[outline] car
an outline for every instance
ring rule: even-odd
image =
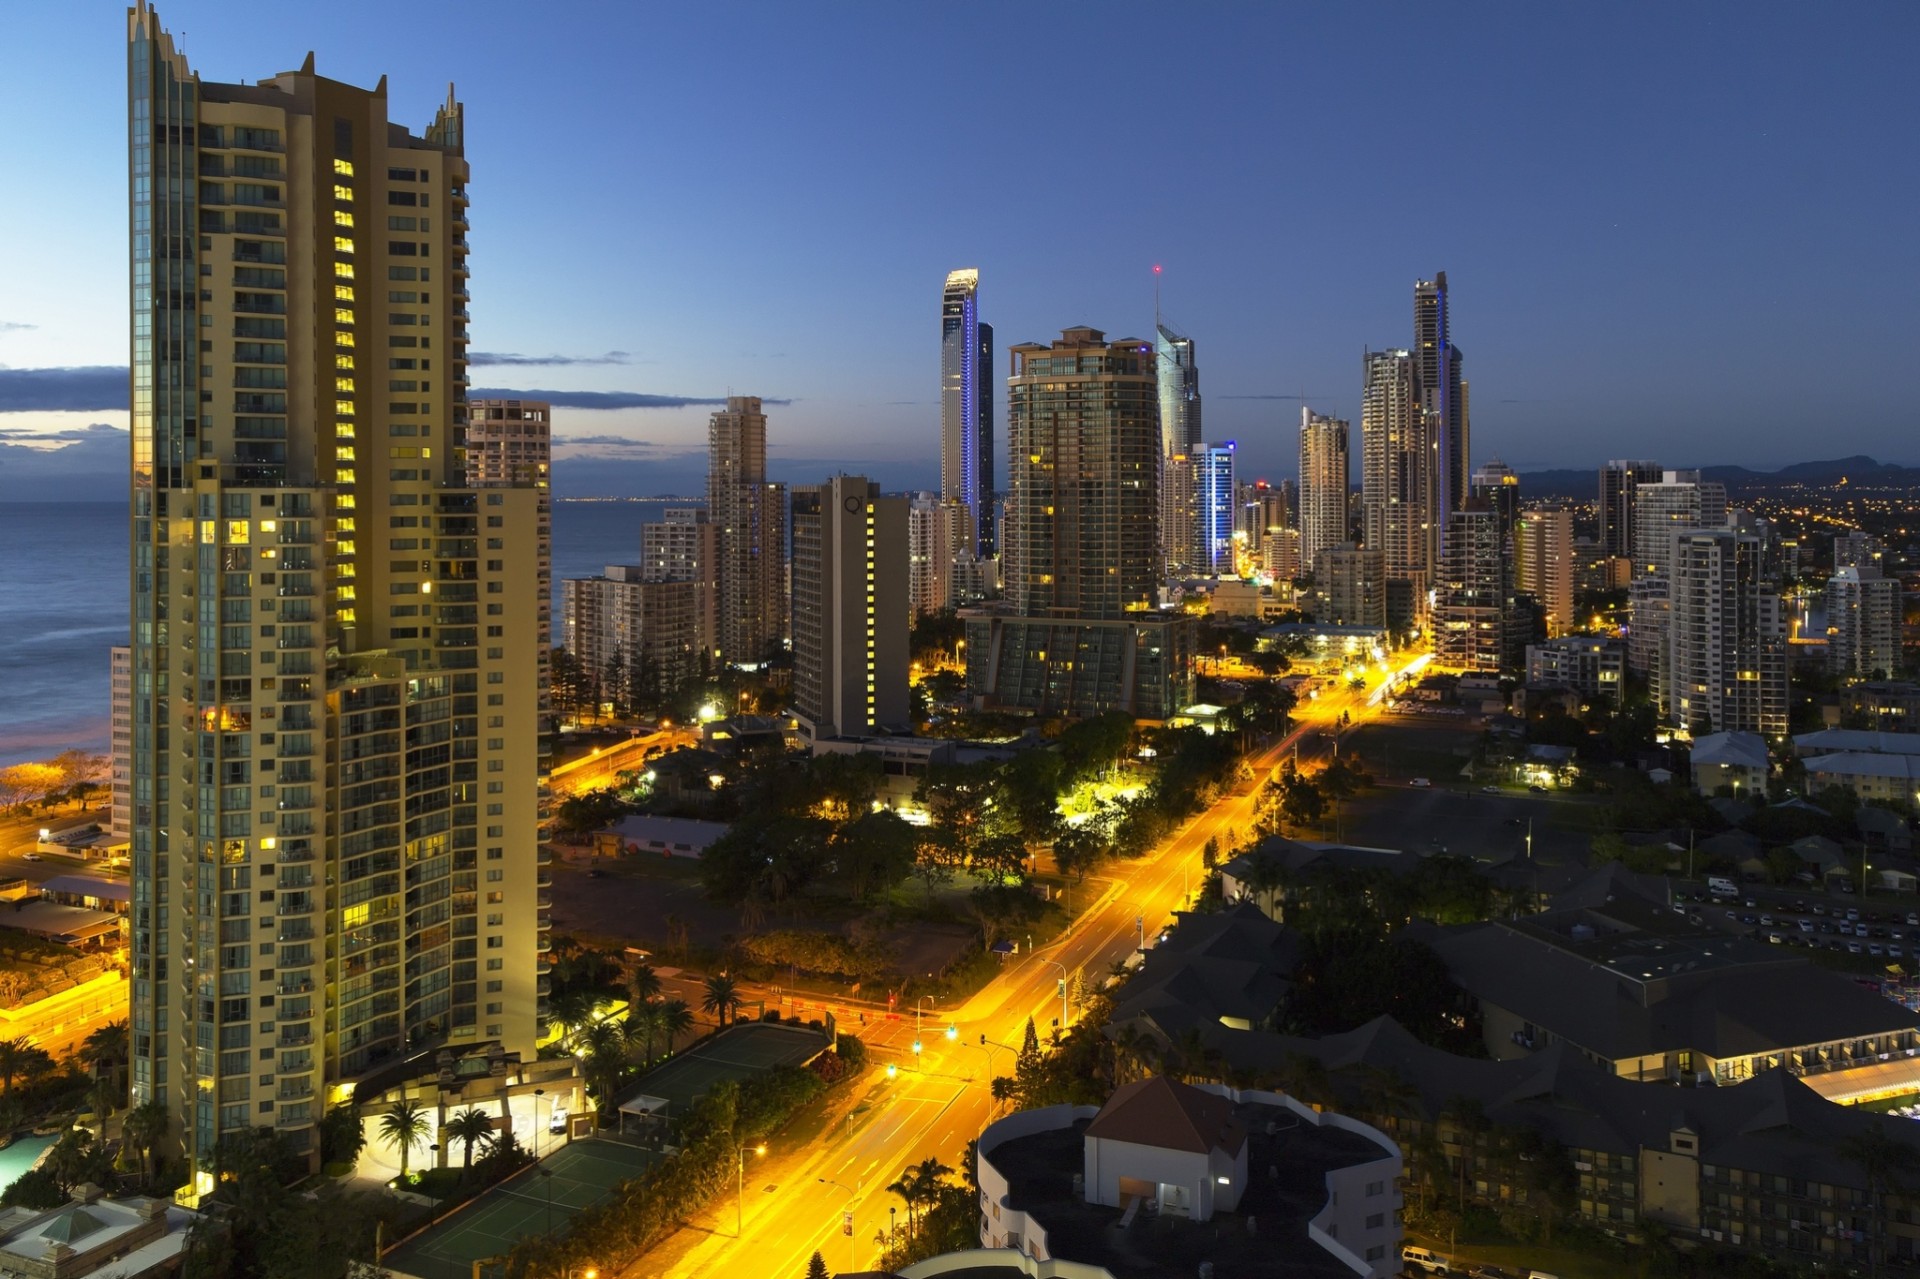
[[[1884,956],[1885,952],[1885,948],[1878,942],[1872,942],[1867,947],[1867,953],[1872,956]]]
[[[1891,944],[1886,947],[1887,957],[1897,959],[1904,958],[1904,949],[1902,945],[1898,944]]]
[[[1783,944],[1785,940],[1784,936],[1778,931],[1769,931],[1766,936],[1766,940],[1771,944],[1778,945]]]
[[[1843,951],[1846,945],[1837,937],[1827,940],[1826,949],[1833,951]]]
[[[588,878],[603,878],[606,873],[603,869],[597,868],[589,868],[586,873]]]
[[[1737,913],[1734,909],[1729,909],[1724,912],[1725,917],[1729,919],[1737,919]]]
[[[1468,1271],[1470,1279],[1520,1279],[1515,1273],[1498,1266],[1489,1264],[1476,1265]]]
[[[1823,934],[1832,935],[1837,932],[1836,926],[1832,922],[1823,921],[1818,924],[1818,931]]]
[[[1401,1258],[1405,1267],[1429,1274],[1449,1275],[1453,1273],[1449,1258],[1424,1247],[1409,1244],[1402,1247]]]
[[[1846,943],[1846,949],[1847,953],[1855,955],[1860,955],[1865,953],[1865,949],[1861,942],[1855,940]]]
[[[1409,786],[1415,788],[1431,788],[1432,784],[1429,778],[1421,777],[1413,777],[1408,783]]]
[[[1811,913],[1817,916],[1825,916],[1827,912],[1826,908],[1823,904],[1815,902],[1811,907]]]
[[[1530,794],[1543,795],[1549,794],[1545,786],[1537,784],[1530,784],[1527,788]]]
[[[1501,788],[1496,785],[1487,785],[1480,788],[1483,794],[1497,795],[1501,793]]]
[[[1750,926],[1754,926],[1758,924],[1758,918],[1754,915],[1750,913],[1740,915],[1740,922]]]
[[[1764,927],[1772,927],[1775,921],[1772,915],[1768,914],[1762,914],[1759,918],[1759,924]]]
[[[22,855],[26,861],[38,862],[43,860],[42,854],[35,850],[30,850]]]
[[[1849,907],[1845,913],[1845,918],[1850,922],[1858,922],[1861,918],[1861,913],[1859,909]]]
[[[1920,927],[1920,913],[1910,913],[1905,916],[1905,921],[1908,926]]]
[[[1809,919],[1803,918],[1797,921],[1797,928],[1802,933],[1813,933],[1815,930],[1814,922]]]
[[[1797,913],[1806,913],[1808,910],[1808,905],[1804,900],[1796,899],[1791,904],[1791,909]]]

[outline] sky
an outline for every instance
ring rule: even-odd
[[[585,0],[335,0],[325,6],[170,0],[159,12],[205,79],[254,80],[297,66],[310,48],[323,75],[366,86],[387,75],[393,119],[419,130],[453,83],[465,105],[472,178],[473,350],[551,363],[475,362],[475,386],[703,399],[743,393],[768,397],[775,477],[803,481],[860,469],[892,490],[937,482],[938,295],[947,270],[975,266],[1000,349],[1088,323],[1116,337],[1152,334],[1156,263],[1165,318],[1196,340],[1207,437],[1239,441],[1243,475],[1294,473],[1299,402],[1358,421],[1362,350],[1410,344],[1412,283],[1445,269],[1471,396],[1474,464],[1496,455],[1522,471],[1627,457],[1765,467],[1852,453],[1920,463],[1912,369],[1920,339],[1917,237],[1920,4],[1198,4],[590,3]],[[66,444],[75,460],[123,452],[126,343],[124,11],[107,0],[6,0],[0,71],[12,182],[0,210],[0,464]],[[703,465],[706,407],[579,409],[561,402],[555,426],[604,484],[631,492],[692,492]]]

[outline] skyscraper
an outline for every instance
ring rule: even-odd
[[[1432,584],[1438,567],[1440,512],[1436,432],[1439,419],[1422,409],[1418,362],[1410,351],[1391,350],[1366,353],[1362,423],[1362,490],[1364,544],[1383,552],[1387,577],[1412,583],[1416,598]]]
[[[1650,691],[1665,720],[1678,728],[1699,731],[1742,731],[1781,736],[1788,728],[1787,638],[1777,580],[1768,573],[1763,538],[1725,528],[1695,528],[1674,533],[1669,540],[1665,639],[1658,668],[1651,673]]]
[[[1510,533],[1518,520],[1521,492],[1519,478],[1508,465],[1496,458],[1475,469],[1472,476],[1470,497],[1485,501],[1498,515],[1504,531]]]
[[[710,416],[707,488],[709,518],[718,529],[719,652],[722,660],[739,666],[764,662],[786,637],[785,541],[786,521],[784,486],[766,480],[766,419],[759,397],[728,397],[727,408]]]
[[[1665,576],[1672,534],[1683,530],[1722,527],[1728,519],[1724,484],[1702,481],[1698,471],[1666,471],[1657,482],[1637,481],[1633,487],[1633,520],[1630,549],[1634,580]]]
[[[1300,534],[1299,556],[1301,573],[1316,572],[1316,557],[1321,550],[1347,542],[1350,486],[1349,440],[1350,428],[1348,421],[1325,416],[1301,406],[1298,527]]]
[[[110,804],[109,834],[115,843],[126,845],[131,839],[133,750],[133,663],[131,647],[116,644],[110,648]]]
[[[908,498],[880,496],[878,485],[858,476],[838,476],[821,485],[797,487],[793,493],[793,711],[808,739],[867,736],[882,728],[901,728],[909,724],[909,651],[907,534]]]
[[[1414,291],[1414,328],[1420,407],[1430,418],[1436,469],[1433,482],[1435,525],[1444,526],[1446,514],[1462,508],[1469,493],[1470,437],[1466,394],[1461,375],[1461,352],[1450,340],[1450,304],[1446,272],[1438,272],[1432,280],[1417,280]]]
[[[1384,628],[1387,624],[1386,575],[1383,558],[1377,548],[1357,547],[1349,542],[1321,548],[1314,572],[1322,603],[1320,610],[1324,619],[1335,625]]]
[[[420,135],[388,121],[385,86],[365,91],[302,69],[244,85],[201,81],[143,0],[129,14],[131,230],[132,1095],[164,1103],[192,1161],[208,1154],[222,1134],[268,1124],[307,1151],[331,1090],[407,1053],[494,1045],[531,1063],[542,1020],[540,750],[540,480],[524,473],[480,484],[466,434],[467,178],[461,105],[450,96]],[[480,868],[502,904],[481,910]]]
[[[1612,460],[1600,469],[1598,494],[1600,527],[1599,547],[1604,556],[1611,558],[1629,558],[1631,553],[1635,488],[1641,483],[1659,483],[1663,471],[1657,462],[1639,460]]]
[[[1562,508],[1540,508],[1521,512],[1512,534],[1516,589],[1532,597],[1544,613],[1550,638],[1566,634],[1575,624],[1573,613],[1575,559],[1572,511]]]
[[[1199,509],[1199,459],[1195,455],[1181,452],[1162,457],[1159,482],[1160,508],[1159,526],[1167,577],[1205,572]]]
[[[1882,576],[1877,553],[1836,569],[1828,581],[1825,594],[1829,635],[1829,670],[1843,678],[1896,677],[1902,669],[1901,627],[1903,610],[1902,585],[1898,579]]]
[[[1008,519],[1002,554],[1006,582],[1000,606],[966,611],[968,690],[982,704],[1079,714],[1126,710],[1144,718],[1165,719],[1191,699],[1193,630],[1190,619],[1156,612],[1160,564],[1158,484],[1161,456],[1153,346],[1136,338],[1109,342],[1096,328],[1066,329],[1053,345],[1023,344],[1011,348]]]
[[[1196,551],[1202,570],[1216,576],[1232,575],[1235,570],[1235,518],[1237,511],[1235,477],[1235,441],[1199,445],[1194,454],[1195,519],[1197,528]]]
[[[1191,454],[1199,449],[1203,436],[1198,374],[1193,340],[1178,333],[1163,322],[1157,322],[1156,366],[1161,432],[1162,455]]]
[[[1435,654],[1443,664],[1463,671],[1497,671],[1509,666],[1522,647],[1515,644],[1512,628],[1517,623],[1508,540],[1498,511],[1481,499],[1469,499],[1467,507],[1449,514],[1449,531],[1434,611]]]
[[[965,542],[955,550],[969,557],[990,558],[997,554],[998,540],[993,511],[995,481],[992,380],[993,344],[992,327],[978,320],[978,270],[966,269],[949,272],[943,292],[941,330],[941,496],[964,504],[967,527],[955,531]]]
[[[909,563],[908,592],[910,621],[943,613],[953,607],[953,524],[958,506],[944,502],[937,494],[923,492],[912,495],[908,512],[907,538]]]

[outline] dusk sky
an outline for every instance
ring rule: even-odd
[[[160,14],[205,79],[255,79],[297,66],[311,48],[321,74],[367,86],[388,75],[392,118],[419,130],[453,81],[468,113],[476,352],[565,359],[475,368],[475,386],[707,398],[742,392],[793,402],[770,410],[776,474],[792,480],[860,467],[892,489],[936,480],[939,290],[949,268],[979,267],[983,314],[1004,348],[1084,322],[1116,335],[1151,335],[1155,262],[1167,319],[1196,339],[1208,438],[1240,440],[1244,474],[1293,474],[1299,398],[1357,422],[1362,348],[1409,344],[1413,280],[1447,270],[1472,399],[1474,463],[1497,454],[1519,469],[1591,465],[1613,455],[1764,467],[1855,452],[1920,463],[1914,379],[1920,190],[1919,5],[999,4],[333,3],[325,6],[170,0]],[[124,377],[22,378],[18,371],[126,364],[125,19],[106,0],[8,0],[0,56],[11,178],[0,212],[0,445],[124,420]],[[707,408],[558,411],[561,433],[613,458],[661,461],[637,491],[686,491],[702,466]]]

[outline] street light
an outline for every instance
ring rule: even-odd
[[[539,1174],[546,1191],[546,1235],[550,1238],[552,1234],[552,1171],[541,1167]]]
[[[1061,973],[1059,987],[1062,1006],[1062,1016],[1060,1022],[1060,1029],[1063,1034],[1066,1030],[1069,1019],[1068,1004],[1068,973],[1065,965],[1058,961],[1040,959],[1042,963],[1058,968]]]
[[[846,1225],[845,1232],[849,1238],[849,1269],[850,1273],[858,1270],[856,1251],[857,1247],[857,1235],[852,1226],[852,1201],[858,1192],[857,1188],[849,1188],[835,1180],[819,1176],[818,1182],[843,1190],[849,1197],[845,1221]]]
[[[535,1159],[537,1164],[540,1160],[540,1141],[542,1129],[539,1117],[539,1099],[545,1095],[545,1088],[537,1088],[533,1090],[534,1102],[535,1137]]]
[[[756,1155],[764,1155],[768,1149],[763,1142],[752,1146],[743,1143],[738,1145],[736,1150],[737,1164],[737,1203],[736,1238],[743,1237],[744,1201],[744,1155],[748,1149],[752,1149]]]

